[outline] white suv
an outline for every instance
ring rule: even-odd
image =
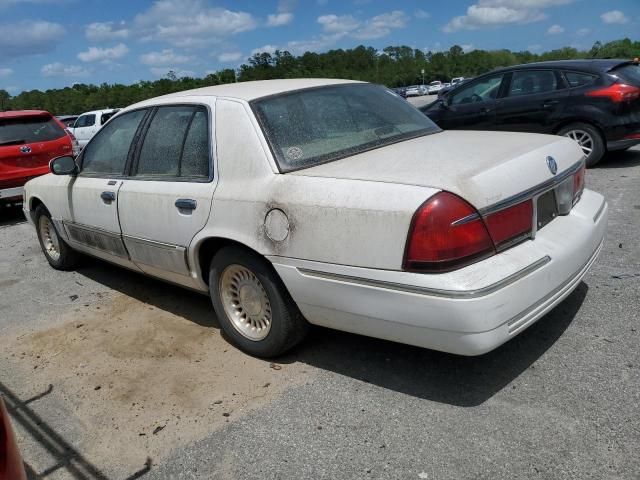
[[[74,124],[70,129],[77,140],[82,149],[103,125],[116,113],[121,109],[105,109],[103,110],[99,110],[87,112],[78,117]]]

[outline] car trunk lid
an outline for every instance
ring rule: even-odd
[[[446,131],[401,142],[335,161],[290,173],[296,175],[328,177],[423,186],[452,192],[467,200],[478,210],[497,204],[550,180],[579,163],[584,155],[576,143],[564,137],[508,132]],[[558,168],[552,173],[553,163]]]

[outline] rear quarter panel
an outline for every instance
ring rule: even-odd
[[[216,129],[218,185],[214,194],[210,218],[205,228],[197,234],[190,248],[191,265],[197,265],[198,249],[207,238],[215,237],[235,240],[264,255],[298,258],[330,263],[396,270],[401,268],[407,234],[413,214],[424,201],[439,190],[427,187],[346,179],[313,177],[276,173],[273,168],[273,159],[246,103],[218,99],[216,103]],[[273,241],[267,234],[265,227],[266,216],[272,209],[278,209],[285,213],[289,226],[287,237],[281,241]]]

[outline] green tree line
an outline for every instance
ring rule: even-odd
[[[350,49],[336,49],[321,53],[307,52],[297,57],[285,50],[279,50],[272,53],[256,53],[236,70],[227,69],[199,78],[177,78],[173,72],[169,72],[166,78],[154,81],[143,81],[130,85],[104,83],[100,85],[75,84],[71,87],[59,89],[25,91],[12,98],[5,90],[0,90],[0,110],[45,109],[56,115],[78,113],[90,110],[108,107],[124,107],[133,103],[157,96],[184,90],[227,83],[268,79],[309,77],[342,78],[368,81],[393,87],[422,83],[422,69],[425,81],[439,80],[447,81],[456,76],[472,77],[500,67],[539,61],[585,58],[634,58],[640,56],[640,42],[626,38],[603,44],[597,41],[591,49],[582,51],[569,47],[538,53],[526,51],[514,52],[506,49],[489,51],[475,50],[465,53],[461,47],[456,45],[443,52],[426,52],[406,46],[390,46],[378,51],[372,47],[360,46]]]

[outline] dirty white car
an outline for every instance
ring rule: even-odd
[[[71,269],[79,251],[210,295],[221,326],[235,345],[257,356],[276,356],[296,344],[313,324],[465,355],[483,354],[512,338],[558,304],[578,285],[601,249],[607,221],[607,204],[601,195],[584,188],[584,158],[576,143],[563,137],[501,132],[442,131],[426,117],[388,89],[360,82],[309,79],[240,83],[177,93],[136,104],[119,113],[92,139],[77,159],[62,157],[51,162],[52,174],[33,180],[26,185],[24,209],[36,227],[45,256],[55,269]]]

